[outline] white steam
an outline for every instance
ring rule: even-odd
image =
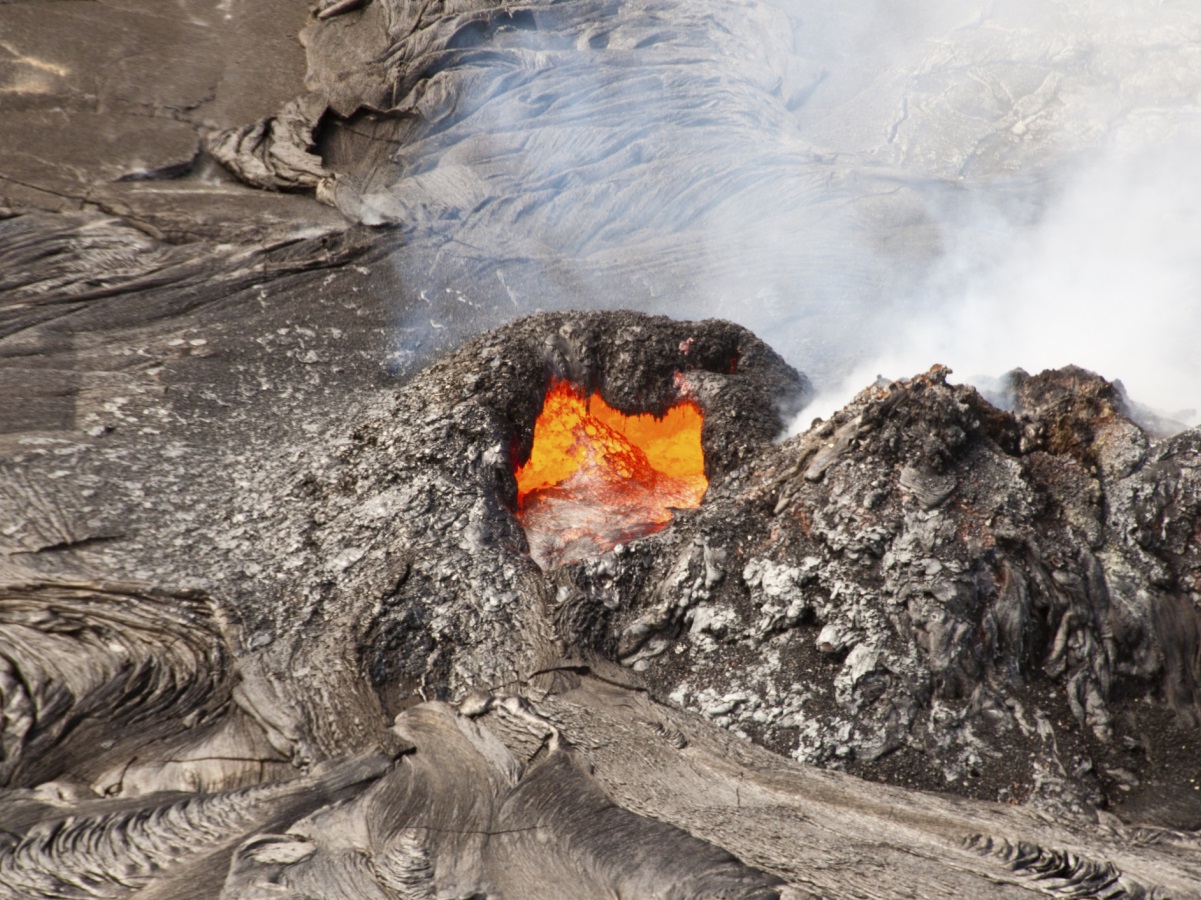
[[[950,366],[960,381],[979,382],[1019,366],[1031,372],[1074,363],[1123,382],[1131,397],[1184,424],[1196,424],[1201,392],[1201,147],[1182,143],[1178,146],[1109,151],[1071,175],[1034,224],[1011,222],[994,212],[979,210],[965,223],[944,222],[946,248],[903,315],[886,316],[887,334],[878,356],[854,371],[841,386],[822,395],[803,415],[798,427],[818,416],[826,417],[876,378],[910,377],[937,362]]]
[[[941,245],[914,285],[894,284],[856,336],[861,362],[798,417],[794,430],[829,414],[878,377],[908,377],[940,362],[953,368],[956,381],[986,381],[1018,366],[1031,372],[1074,363],[1123,382],[1131,397],[1178,421],[1195,425],[1201,405],[1201,114],[1201,9],[1194,4],[1106,0],[1068,4],[1003,1],[987,4],[908,4],[871,5],[853,16],[830,14],[824,32],[834,47],[829,97],[816,96],[801,121],[842,151],[885,162],[899,181],[923,195]]]
[[[1191,424],[1201,406],[1201,377],[1195,345],[1201,333],[1201,7],[1194,0],[871,0],[849,5],[817,0],[617,0],[599,17],[592,4],[540,2],[524,27],[497,27],[486,53],[468,53],[410,99],[421,123],[383,167],[362,178],[353,208],[406,229],[406,245],[396,254],[398,282],[420,290],[419,300],[399,312],[398,355],[438,332],[447,340],[538,309],[631,307],[683,318],[723,317],[750,327],[827,392],[795,426],[830,412],[880,375],[901,379],[944,363],[962,380],[1075,364],[1123,382],[1133,400]]]

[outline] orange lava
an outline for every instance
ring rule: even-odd
[[[533,557],[545,568],[608,550],[618,543],[659,530],[670,521],[673,509],[698,507],[707,487],[701,441],[702,412],[693,402],[680,402],[659,419],[650,414],[626,415],[610,407],[599,395],[588,396],[569,382],[554,381],[549,388],[535,427],[531,458],[517,470],[518,515],[526,529]]]

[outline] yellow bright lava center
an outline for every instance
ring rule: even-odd
[[[693,401],[684,401],[670,408],[662,418],[647,414],[627,415],[609,406],[598,394],[587,398],[570,382],[556,381],[549,387],[542,410],[535,424],[533,444],[529,460],[517,470],[518,506],[523,507],[529,494],[564,483],[576,473],[598,468],[600,477],[614,481],[635,478],[649,486],[661,475],[687,484],[695,501],[672,505],[698,506],[708,485],[704,472],[704,458],[701,442],[702,413]]]

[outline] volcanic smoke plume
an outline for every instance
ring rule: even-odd
[[[828,415],[879,374],[901,378],[941,361],[965,379],[1075,364],[1123,378],[1135,398],[1170,415],[1201,407],[1201,376],[1189,338],[1201,328],[1195,299],[1201,288],[1201,180],[1195,163],[1201,143],[1201,15],[1187,4],[1096,0],[1082,4],[978,3],[873,0],[850,9],[804,0],[758,3],[692,0],[465,3],[447,9],[377,0],[360,9],[314,21],[306,31],[308,90],[268,119],[211,137],[211,151],[250,182],[289,191],[306,185],[353,220],[403,230],[405,244],[389,255],[397,277],[388,287],[414,296],[396,315],[396,365],[411,364],[424,345],[443,345],[525,312],[565,307],[636,308],[688,318],[720,315],[769,335],[778,351],[833,395],[821,412]]]

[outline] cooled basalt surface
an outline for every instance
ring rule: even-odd
[[[1081,369],[1010,375],[1007,412],[995,408],[971,388],[949,385],[937,367],[913,380],[870,388],[828,421],[772,451],[712,492],[697,515],[607,562],[584,562],[572,571],[573,583],[585,596],[639,597],[614,629],[616,652],[664,697],[801,761],[850,770],[867,777],[998,800],[1082,811],[1098,805],[1135,820],[1196,828],[1201,811],[1190,785],[1201,776],[1190,753],[1198,723],[1198,557],[1194,534],[1198,496],[1195,433],[1157,441],[1134,422],[1120,389]]]
[[[1008,411],[946,381],[945,369],[870,389],[829,421],[777,444],[784,422],[812,393],[807,381],[750,332],[722,321],[682,322],[630,313],[554,313],[523,320],[469,342],[400,389],[370,396],[340,424],[270,461],[202,514],[189,564],[211,574],[203,593],[27,578],[3,598],[5,783],[0,889],[7,896],[257,897],[272,884],[303,895],[338,888],[350,896],[795,896],[892,895],[899,877],[929,896],[1069,891],[1081,896],[1186,896],[1200,878],[1194,797],[1198,618],[1194,589],[1198,500],[1193,433],[1157,440],[1133,421],[1120,389],[1080,369],[1009,377]],[[517,477],[548,387],[560,379],[590,387],[620,411],[661,413],[687,398],[700,408],[709,491],[697,511],[678,511],[665,530],[546,572],[533,561],[516,513]],[[912,791],[916,787],[949,790],[975,800]]]
[[[1165,439],[1141,425],[1115,385],[1072,369],[1015,379],[990,402],[934,372],[874,388],[814,431],[773,443],[810,388],[759,339],[732,325],[564,312],[480,334],[540,309],[636,307],[690,319],[736,315],[825,388],[865,351],[858,339],[980,210],[1034,223],[1098,146],[1175,145],[1196,130],[1198,15],[1182,5],[981,5],[651,2],[439,3],[103,0],[0,5],[0,805],[0,897],[505,896],[1195,896],[1198,868],[1196,431]],[[550,378],[570,378],[625,411],[662,412],[688,392],[705,410],[706,501],[658,533],[545,573],[528,556],[512,484]]]

